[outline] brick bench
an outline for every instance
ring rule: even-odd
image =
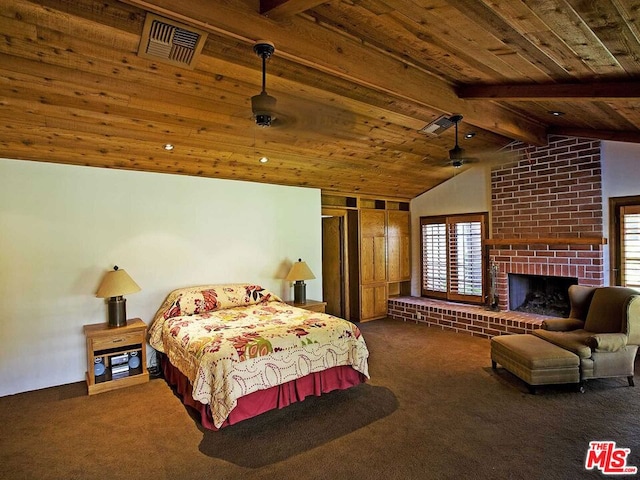
[[[491,354],[492,368],[496,369],[498,364],[527,383],[530,392],[535,394],[535,387],[541,385],[575,383],[580,385],[580,360],[577,355],[531,334],[520,334],[499,336],[491,338]]]

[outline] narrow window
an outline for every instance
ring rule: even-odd
[[[640,205],[621,206],[621,219],[620,223],[621,229],[621,284],[628,287],[640,288]]]
[[[610,219],[609,224],[610,248],[610,285],[620,285],[640,289],[640,196],[629,196],[627,197],[610,197],[609,202]]]

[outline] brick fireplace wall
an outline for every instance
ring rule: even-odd
[[[519,159],[511,164],[494,167],[491,174],[492,212],[492,235],[489,259],[497,269],[496,289],[499,310],[508,310],[508,273],[535,275],[576,277],[581,285],[603,285],[604,275],[602,241],[602,203],[600,142],[586,139],[551,136],[548,145],[538,147],[516,143],[509,146]]]

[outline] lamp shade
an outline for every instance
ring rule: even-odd
[[[306,263],[300,259],[293,264],[285,280],[291,281],[308,280],[316,278]]]
[[[115,266],[113,270],[107,273],[104,277],[96,293],[96,297],[105,298],[116,297],[137,292],[141,290],[141,289],[131,277],[123,270]]]

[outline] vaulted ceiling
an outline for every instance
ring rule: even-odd
[[[321,188],[325,192],[339,191],[410,199],[452,177],[456,171],[448,160],[456,128],[447,128],[437,136],[419,132],[439,117],[462,114],[459,145],[477,162],[505,161],[500,149],[515,140],[542,145],[550,134],[640,142],[640,2],[620,0],[321,0],[187,0],[101,0],[0,1],[0,157],[201,176]],[[149,40],[145,21],[154,18],[181,32],[198,33],[200,41],[185,64],[170,56],[168,61],[148,52]],[[276,52],[266,61],[266,91],[277,100],[272,127],[263,128],[255,125],[250,98],[262,91],[262,60],[252,49],[258,39],[273,42]],[[169,48],[185,48],[172,36]]]

